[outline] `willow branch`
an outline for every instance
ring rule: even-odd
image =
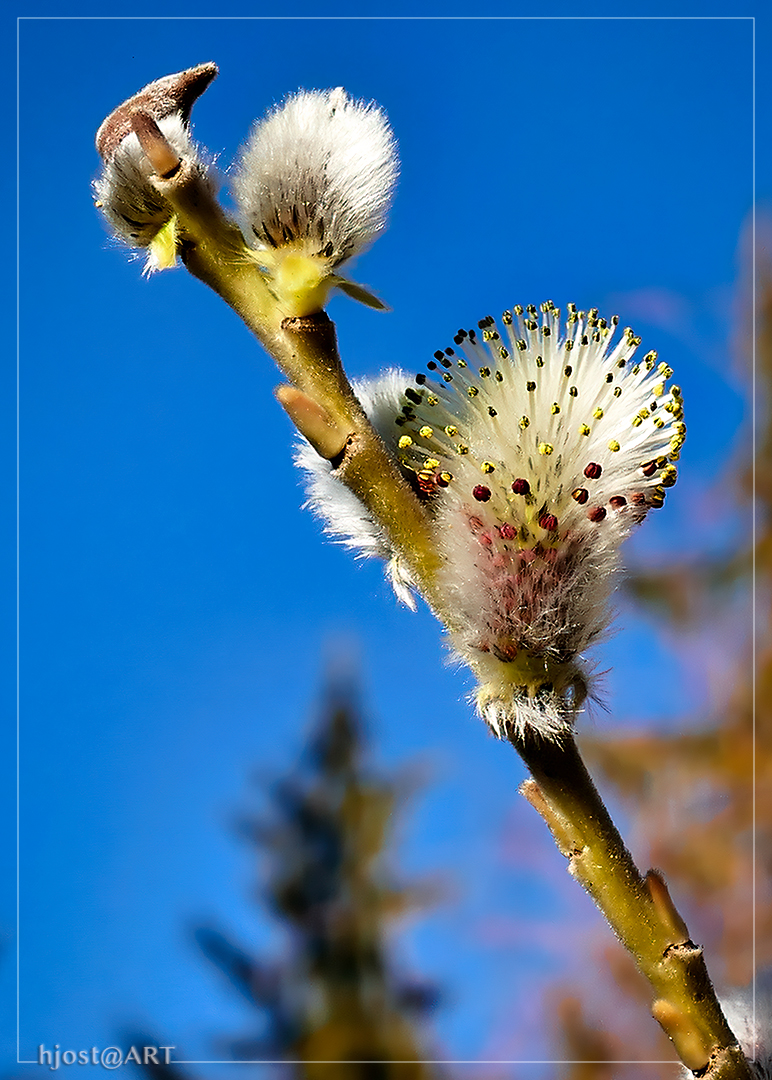
[[[324,312],[298,317],[285,309],[235,224],[227,218],[197,165],[173,153],[152,117],[135,114],[130,122],[156,172],[152,182],[173,212],[178,236],[177,249],[188,270],[222,297],[233,308],[281,368],[291,383],[276,394],[302,434],[334,465],[337,475],[364,504],[411,570],[419,588],[446,626],[453,631],[457,618],[436,586],[439,558],[426,511],[400,473],[398,465],[371,426],[342,368],[333,325]],[[572,872],[592,897],[654,990],[653,1014],[670,1037],[685,1065],[708,1080],[752,1080],[748,1065],[719,1007],[700,949],[693,943],[660,875],[651,870],[644,879],[638,871],[589,776],[571,735],[558,744],[534,737],[510,738],[534,777],[523,785],[523,792],[546,821]]]
[[[750,1068],[722,1012],[709,977],[701,948],[690,940],[686,925],[676,910],[661,875],[653,871],[642,877],[614,824],[582,760],[573,737],[567,736],[560,744],[533,738],[511,741],[533,775],[520,790],[546,822],[562,854],[568,859],[568,871],[584,886],[655,992],[652,1012],[673,1043],[683,1063],[706,1080],[751,1080]]]
[[[334,326],[324,312],[300,318],[286,317],[246,245],[239,229],[228,219],[196,169],[183,159],[172,175],[155,177],[154,184],[176,213],[181,240],[179,253],[187,269],[224,299],[230,305],[273,358],[294,387],[322,410],[328,430],[324,448],[329,455],[337,437],[340,447],[337,474],[382,525],[395,549],[401,552],[423,594],[444,623],[455,621],[433,584],[439,562],[426,513],[366,417],[340,362]],[[304,430],[302,411],[291,414],[303,435],[308,434],[313,444],[317,423]]]

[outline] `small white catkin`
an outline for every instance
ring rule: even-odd
[[[286,100],[256,125],[238,163],[233,181],[234,196],[244,220],[247,238],[264,250],[292,245],[302,255],[321,258],[331,270],[368,247],[384,229],[398,173],[396,142],[385,115],[376,105],[350,99],[342,88],[332,90],[300,92]]]

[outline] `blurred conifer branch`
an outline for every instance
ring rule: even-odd
[[[393,880],[389,847],[398,799],[405,794],[403,782],[376,775],[368,763],[367,742],[359,705],[352,687],[339,682],[329,684],[311,742],[294,772],[273,786],[273,811],[268,818],[242,820],[239,832],[254,848],[262,864],[268,855],[267,883],[261,897],[282,924],[287,945],[283,956],[263,960],[212,927],[202,927],[194,934],[201,951],[256,1013],[255,1034],[223,1043],[235,1061],[288,1062],[289,1074],[301,1080],[336,1080],[345,1072],[346,1080],[427,1080],[437,1073],[421,1059],[427,1056],[423,1025],[439,997],[434,985],[399,975],[390,958],[390,924],[433,899],[435,891],[425,886],[406,886]],[[179,1076],[179,1067],[150,1064],[142,1069],[156,1080]],[[134,1037],[136,1045],[157,1044],[158,1039]]]

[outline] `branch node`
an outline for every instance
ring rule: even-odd
[[[705,1070],[710,1062],[710,1050],[705,1046],[701,1032],[691,1017],[670,1002],[660,998],[652,1004],[652,1014],[672,1041],[683,1063],[693,1071]]]
[[[534,779],[530,778],[522,783],[519,790],[523,796],[543,818],[554,838],[562,854],[571,861],[584,850],[577,845],[572,837],[568,823],[555,811],[546,798],[542,790]]]
[[[671,944],[675,946],[689,942],[689,930],[671,898],[662,872],[656,869],[649,869],[646,874],[645,883],[648,892],[660,921],[673,940]]]
[[[350,430],[334,420],[324,407],[307,394],[293,386],[284,385],[276,388],[275,395],[299,431],[314,448],[321,457],[339,464],[352,437]]]
[[[171,179],[181,166],[181,159],[165,137],[155,120],[149,113],[143,110],[136,110],[131,114],[130,119],[131,126],[138,139],[141,146],[156,174],[165,179]]]

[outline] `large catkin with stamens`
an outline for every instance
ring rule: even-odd
[[[369,412],[432,515],[436,546],[443,559],[437,583],[454,618],[450,639],[459,656],[471,666],[479,679],[478,707],[498,736],[535,731],[554,738],[571,725],[591,681],[581,656],[609,626],[611,596],[617,580],[620,544],[651,509],[663,505],[666,489],[676,482],[676,462],[685,436],[680,388],[667,384],[673,372],[651,352],[637,359],[639,340],[629,328],[615,341],[616,318],[607,323],[595,310],[586,313],[569,306],[566,319],[549,303],[504,313],[500,325],[486,317],[475,330],[459,331],[452,347],[439,351],[394,405],[394,377],[369,388]],[[315,480],[311,497],[330,519],[336,516]]]

